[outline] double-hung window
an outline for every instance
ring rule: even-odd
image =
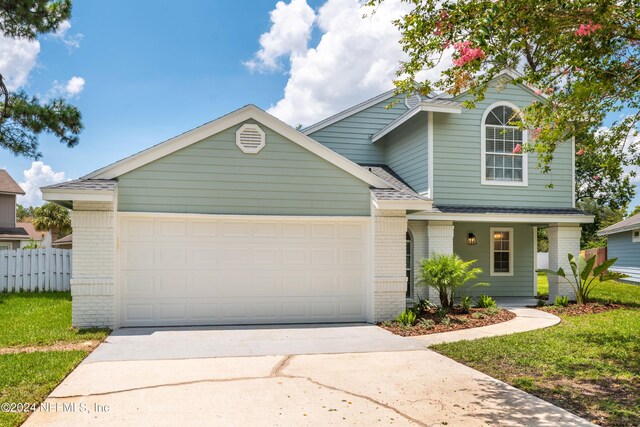
[[[482,183],[489,185],[527,185],[527,156],[523,151],[523,147],[526,141],[526,133],[518,127],[520,120],[517,112],[511,107],[507,105],[499,105],[488,110],[485,114],[483,125],[483,160]]]
[[[491,246],[490,261],[491,267],[490,272],[491,276],[513,276],[513,228],[490,228],[490,242]]]

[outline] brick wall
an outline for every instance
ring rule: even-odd
[[[571,269],[566,255],[570,253],[578,257],[580,250],[580,244],[581,228],[577,225],[550,225],[548,228],[549,252],[549,269],[556,270],[561,267],[570,275]],[[575,299],[575,293],[571,285],[565,279],[550,275],[549,278],[549,300],[552,304],[555,300],[556,296],[567,296],[571,299]]]
[[[115,217],[113,204],[105,202],[86,202],[76,201],[71,215],[74,241],[73,262],[71,283],[72,305],[72,322],[74,327],[115,327],[115,287],[114,283],[115,267]]]
[[[452,222],[448,221],[429,221],[427,225],[427,230],[428,252],[429,256],[436,254],[453,254],[453,247],[454,227]],[[428,286],[428,299],[432,302],[439,305],[440,303],[440,298],[436,289]]]
[[[375,322],[393,319],[406,308],[406,270],[405,261],[406,251],[405,247],[407,226],[406,214],[404,210],[379,210],[372,207],[374,236],[373,255],[374,262],[373,271],[373,318]]]

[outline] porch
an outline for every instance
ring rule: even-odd
[[[534,304],[537,293],[536,255],[537,251],[537,228],[547,226],[549,243],[549,268],[555,270],[559,268],[569,269],[567,253],[578,254],[580,249],[581,222],[589,222],[592,218],[574,209],[565,209],[560,212],[531,213],[513,212],[457,212],[440,208],[431,213],[408,214],[406,250],[407,296],[408,304],[422,297],[438,304],[439,298],[434,289],[417,285],[420,277],[421,260],[437,253],[444,254],[455,253],[465,260],[477,260],[473,266],[482,269],[482,273],[462,292],[473,297],[483,294],[491,296],[502,304],[523,306]],[[558,296],[574,297],[572,286],[551,276],[549,286],[549,295],[551,302]],[[473,286],[485,282],[491,286]]]

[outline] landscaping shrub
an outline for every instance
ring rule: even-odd
[[[429,301],[429,300],[418,297],[418,301],[414,303],[413,307],[413,311],[417,313],[421,313],[437,307],[436,305]]]
[[[432,329],[435,325],[436,324],[434,320],[430,319],[422,319],[419,321],[419,325],[427,329]]]
[[[435,254],[432,258],[424,259],[421,262],[422,268],[421,277],[418,283],[419,285],[432,287],[438,291],[442,307],[449,309],[453,309],[454,299],[459,289],[469,281],[474,279],[483,271],[478,268],[470,268],[477,260],[465,261],[456,255]],[[488,285],[487,283],[480,283],[473,286]]]
[[[408,326],[412,326],[416,321],[417,315],[411,310],[407,309],[400,314],[395,318],[395,321],[403,325]]]
[[[486,307],[485,313],[491,316],[495,315],[501,312],[502,309],[494,305],[487,308]]]
[[[444,307],[441,307],[437,309],[436,313],[437,317],[441,320],[447,316],[450,310]]]
[[[567,296],[556,296],[555,301],[555,306],[562,307],[567,307],[569,304],[569,300]]]
[[[471,296],[463,296],[460,303],[461,310],[465,313],[469,313],[471,307],[473,302],[473,300]]]
[[[536,303],[537,307],[544,307],[546,305],[546,301],[542,299],[538,299]]]
[[[496,303],[494,299],[489,296],[483,294],[478,297],[478,299],[476,305],[477,308],[484,308],[495,307]]]
[[[577,304],[585,304],[589,299],[590,294],[594,287],[599,283],[622,278],[629,277],[622,273],[607,271],[617,260],[617,258],[610,259],[595,268],[596,255],[594,255],[587,260],[581,255],[577,258],[573,254],[568,254],[568,260],[573,274],[567,275],[561,267],[556,271],[545,269],[540,269],[536,271],[550,275],[554,275],[562,278],[569,282],[575,292]]]

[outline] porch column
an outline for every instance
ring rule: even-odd
[[[550,224],[548,228],[549,269],[556,270],[561,267],[570,274],[571,270],[567,255],[570,253],[578,257],[580,250],[581,227],[576,224]],[[566,280],[549,274],[549,300],[552,304],[555,300],[556,296],[568,296],[570,300],[575,298],[575,293],[572,287]]]
[[[402,210],[377,209],[372,206],[373,232],[374,236],[373,241],[373,302],[372,313],[374,322],[390,320],[406,309],[406,240],[407,224],[406,211]]]
[[[429,258],[435,254],[454,254],[453,249],[454,227],[452,221],[429,221],[427,225],[427,243],[428,249],[427,251]],[[438,292],[433,288],[427,287],[428,299],[435,304],[441,304]]]
[[[71,290],[72,300],[72,326],[81,328],[96,327],[115,327],[115,318],[116,304],[114,279],[115,275],[115,221],[114,204],[110,202],[99,202],[75,201],[71,215],[73,238]]]

